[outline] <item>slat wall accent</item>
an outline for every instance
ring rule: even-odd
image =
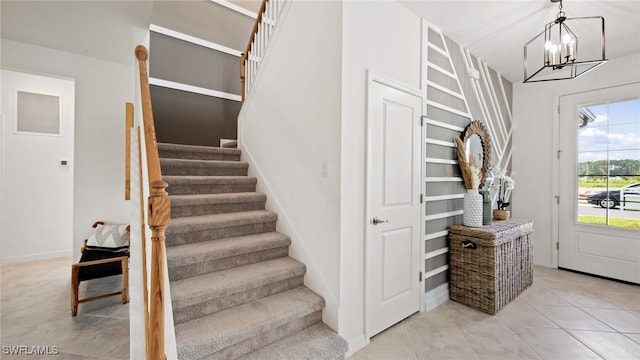
[[[462,200],[465,192],[457,161],[453,138],[458,135],[472,119],[446,42],[442,32],[424,25],[423,34],[427,44],[423,44],[423,58],[426,64],[426,74],[423,74],[423,87],[426,91],[425,148],[425,232],[424,236],[425,246],[424,264],[425,292],[432,290],[448,282],[448,227],[453,224],[460,223],[463,212]]]
[[[470,84],[468,98],[479,110],[473,118],[483,122],[487,128],[492,140],[492,162],[496,167],[511,169],[511,158],[513,122],[511,109],[512,87],[500,74],[489,68],[486,63],[471,55],[469,51],[458,45],[458,50],[462,60],[460,66],[469,71],[477,70],[479,74],[479,79],[470,78]]]
[[[448,231],[450,225],[462,223],[463,199],[466,191],[459,171],[453,138],[459,135],[471,120],[481,120],[488,128],[493,146],[492,163],[504,167],[510,165],[512,122],[511,113],[512,85],[486,64],[446,37],[442,32],[423,21],[423,64],[422,87],[426,93],[424,126],[425,130],[424,159],[425,178],[424,199],[425,203],[424,266],[424,290],[426,294],[424,302],[433,308],[434,301],[441,301],[443,292],[448,288],[448,254],[449,250]],[[474,68],[479,74],[479,79],[468,77]]]

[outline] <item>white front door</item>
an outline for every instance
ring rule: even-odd
[[[420,140],[421,97],[375,81],[369,81],[367,180],[367,213],[368,217],[366,247],[366,336],[371,337],[419,310],[420,294],[420,251],[421,211],[420,207],[421,149]]]
[[[558,267],[565,268],[640,284],[640,211],[631,209],[635,191],[640,180],[637,170],[640,162],[640,84],[634,84],[570,95],[560,97],[559,139],[560,147],[558,164],[559,184],[559,216],[558,220],[559,240]],[[624,208],[622,201],[628,201],[628,208]]]
[[[3,117],[2,141],[1,210],[1,262],[13,262],[72,255],[73,235],[74,95],[75,81],[2,70],[2,89],[1,110]]]

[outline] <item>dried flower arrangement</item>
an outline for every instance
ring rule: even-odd
[[[481,181],[481,167],[478,162],[475,156],[471,155],[467,161],[465,146],[463,142],[460,137],[455,137],[454,142],[456,146],[458,158],[458,162],[460,167],[465,185],[466,189],[478,189]]]

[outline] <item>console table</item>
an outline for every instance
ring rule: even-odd
[[[479,228],[474,228],[461,225],[452,225],[449,229],[450,253],[450,298],[456,301],[490,314],[495,314],[533,283],[533,222],[529,220],[515,219],[509,219],[504,221],[495,221],[490,225]]]

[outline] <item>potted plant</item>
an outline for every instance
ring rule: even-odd
[[[493,209],[493,217],[497,220],[504,220],[508,219],[511,212],[505,209],[511,204],[506,200],[508,200],[512,190],[514,189],[515,181],[507,175],[505,169],[494,168],[490,170],[493,177],[493,181],[489,189],[497,196],[496,204],[497,202],[497,209]]]

